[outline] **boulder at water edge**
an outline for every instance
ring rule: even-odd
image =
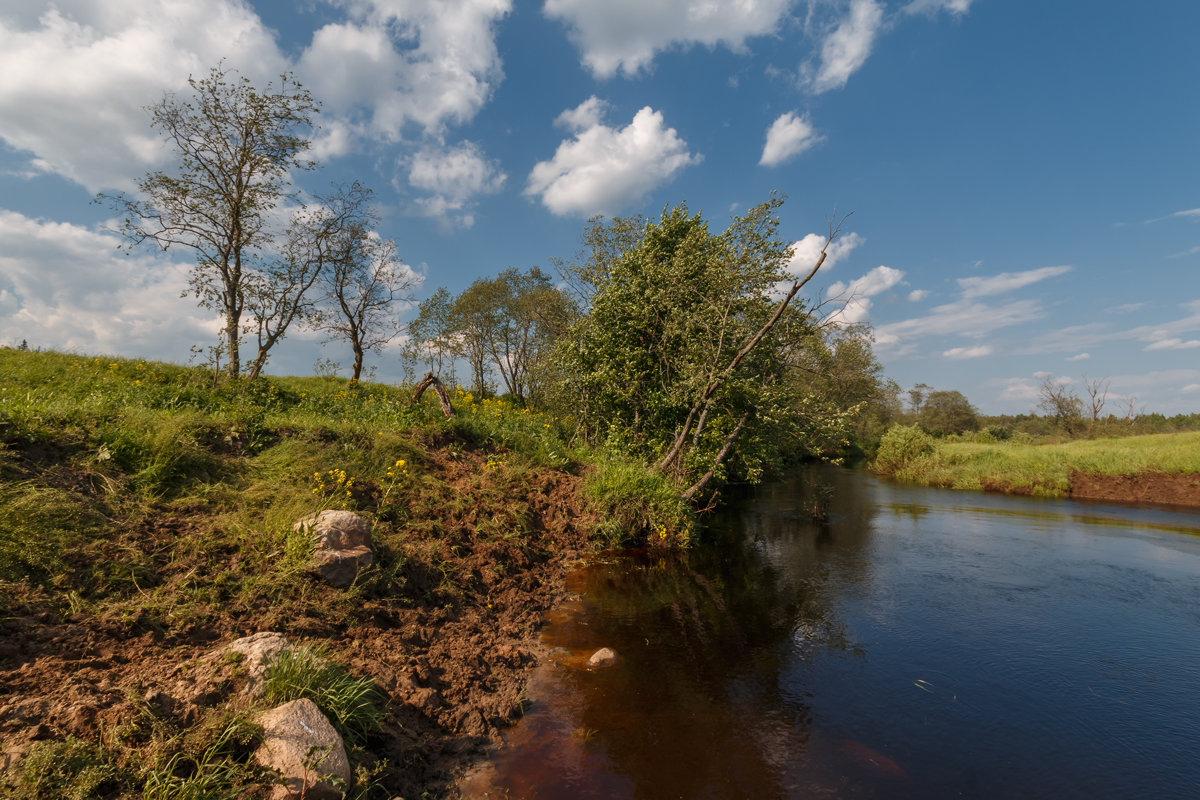
[[[271,800],[302,797],[306,800],[338,800],[343,794],[335,785],[347,786],[352,776],[343,740],[314,702],[306,698],[293,701],[262,714],[258,721],[263,727],[264,742],[255,753],[256,760],[265,766],[280,772],[285,784],[276,788]]]
[[[616,663],[618,657],[616,652],[612,648],[605,647],[598,650],[588,659],[588,668],[598,668],[610,666]]]
[[[353,512],[341,510],[326,510],[296,522],[293,531],[307,530],[313,538],[315,548],[313,556],[313,571],[323,579],[334,586],[341,588],[351,585],[357,577],[359,570],[373,563],[370,527],[366,521]]]

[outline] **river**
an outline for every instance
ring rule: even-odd
[[[850,470],[824,469],[755,490],[711,523],[711,541],[678,558],[636,553],[600,558],[570,578],[577,596],[554,615],[543,636],[555,655],[533,677],[528,710],[486,768],[463,784],[468,796],[551,799],[564,798],[1200,798],[1200,514],[896,486]],[[586,655],[606,645],[620,654],[616,666],[586,670]],[[813,521],[812,507],[827,508],[826,522]]]

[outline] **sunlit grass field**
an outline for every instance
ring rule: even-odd
[[[1074,472],[1122,476],[1144,473],[1200,473],[1200,431],[1116,438],[1072,441],[1057,443],[935,441],[933,452],[913,459],[895,472],[893,477],[906,482],[960,489],[990,489],[1007,487],[1011,490],[1041,496],[1063,496],[1068,492],[1070,475]]]

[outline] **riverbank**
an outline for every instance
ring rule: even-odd
[[[955,441],[923,439],[910,434],[890,458],[881,459],[873,465],[879,473],[904,482],[933,487],[992,491],[1022,495],[1200,507],[1200,433],[1190,432],[1048,443]]]
[[[545,614],[562,598],[564,571],[595,548],[615,544],[597,512],[619,499],[621,467],[593,466],[589,454],[567,447],[557,420],[498,402],[457,395],[458,416],[446,420],[435,404],[413,404],[410,389],[323,378],[284,378],[237,385],[214,380],[210,371],[137,361],[0,350],[0,744],[0,795],[19,797],[178,797],[208,786],[206,797],[267,797],[271,781],[251,758],[259,740],[255,720],[268,702],[246,692],[251,678],[226,648],[237,638],[271,630],[298,647],[315,647],[334,672],[369,686],[361,730],[347,739],[355,773],[348,798],[451,797],[454,775],[524,711],[527,673],[539,659],[537,636]],[[374,561],[346,588],[333,587],[312,574],[312,540],[292,524],[320,509],[352,510],[370,524]],[[641,524],[682,536],[685,520],[649,508]]]

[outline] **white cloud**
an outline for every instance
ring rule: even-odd
[[[807,274],[817,262],[826,241],[826,236],[815,233],[810,233],[793,244],[793,255],[786,269],[787,273],[795,279]],[[840,236],[832,242],[826,252],[826,258],[822,268],[826,273],[854,249],[865,242],[865,238],[852,232]]]
[[[1192,383],[1194,384],[1189,384],[1182,387],[1181,391],[1187,393],[1193,392],[1200,391],[1200,383]]]
[[[422,215],[442,219],[447,223],[470,227],[475,220],[471,211],[473,198],[481,194],[491,194],[499,191],[507,178],[495,162],[489,162],[479,147],[471,142],[464,142],[452,148],[425,148],[412,157],[409,169],[409,184],[430,195],[416,200],[417,211]]]
[[[1145,351],[1168,350],[1175,350],[1192,349],[1200,347],[1200,340],[1183,340],[1179,338],[1166,338],[1153,341],[1144,348]]]
[[[436,138],[447,125],[471,121],[503,77],[494,27],[511,9],[511,0],[464,0],[450,4],[436,0],[349,0],[340,4],[347,8],[351,19],[326,25],[314,33],[311,43],[301,56],[295,70],[335,119],[318,145],[322,153],[344,152],[356,134],[387,142],[401,141],[409,124]]]
[[[1172,213],[1170,216],[1175,217],[1183,217],[1187,218],[1200,219],[1200,208],[1183,210]]]
[[[920,13],[931,15],[941,11],[960,16],[966,14],[969,10],[972,0],[914,0],[902,9],[905,13],[914,14]]]
[[[996,330],[1036,320],[1044,316],[1044,312],[1040,304],[1031,300],[1019,300],[996,306],[990,306],[984,303],[958,302],[935,307],[929,315],[877,327],[874,332],[877,344],[883,347],[896,347],[910,343],[916,339],[932,336],[957,336],[982,337]]]
[[[990,345],[980,345],[973,347],[960,347],[947,350],[942,353],[943,357],[954,360],[962,360],[976,358],[991,355],[994,351]]]
[[[759,164],[774,167],[805,151],[821,140],[809,120],[807,116],[801,117],[794,112],[787,112],[776,119],[768,129],[765,144]]]
[[[1169,258],[1175,258],[1184,257],[1200,253],[1200,245],[1198,245],[1185,250],[1168,255]]]
[[[582,62],[596,78],[610,78],[619,71],[628,77],[650,67],[656,54],[674,47],[686,48],[698,43],[712,47],[721,45],[740,52],[748,38],[773,33],[793,0],[739,0],[735,2],[716,2],[712,0],[614,0],[546,0],[542,13],[567,25],[570,38],[581,52]]]
[[[186,286],[189,267],[155,255],[122,256],[116,252],[116,237],[76,225],[29,218],[17,212],[0,209],[0,299],[7,311],[0,322],[0,342],[28,340],[30,345],[70,351],[137,355],[186,362],[191,344],[212,344],[220,326],[216,316],[197,307],[193,299],[179,297]]]
[[[930,291],[921,289],[912,291],[907,295],[907,299],[911,302],[921,302],[929,296]]]
[[[846,16],[839,23],[822,41],[820,49],[820,66],[808,82],[808,86],[815,94],[844,87],[852,74],[862,66],[869,56],[874,42],[883,24],[883,6],[875,0],[851,0]]]
[[[1081,361],[1090,359],[1091,357],[1090,353],[1084,352],[1068,357],[1064,360],[1071,361]]]
[[[870,298],[891,289],[903,280],[904,271],[881,265],[859,278],[848,283],[836,282],[828,288],[827,293],[832,302],[842,302],[842,307],[826,317],[827,321],[839,324],[855,324],[867,321],[871,305]]]
[[[276,77],[286,66],[271,34],[247,5],[237,0],[161,0],[153,4],[138,0],[61,0],[52,4],[28,4],[42,10],[39,15],[7,13],[0,19],[0,136],[10,147],[30,153],[30,163],[36,171],[58,174],[94,192],[106,188],[132,188],[132,180],[163,160],[164,150],[143,108],[161,99],[165,91],[186,91],[189,73],[200,77],[227,55],[227,65],[258,81]]]
[[[538,197],[553,214],[587,217],[596,214],[612,214],[637,201],[687,166],[699,163],[703,157],[689,153],[687,143],[671,128],[665,127],[662,114],[647,106],[637,112],[628,126],[618,129],[606,126],[601,120],[602,107],[594,96],[576,108],[559,116],[559,122],[574,128],[574,138],[561,142],[551,160],[537,163],[529,175],[525,195]]]
[[[1140,302],[1138,303],[1131,303],[1123,304],[1107,308],[1105,312],[1119,314],[1130,313],[1138,310],[1142,308],[1147,304]]]
[[[1054,266],[1013,273],[1002,273],[994,276],[961,278],[957,281],[962,290],[963,298],[974,298],[1008,292],[1071,271],[1071,266]]]

